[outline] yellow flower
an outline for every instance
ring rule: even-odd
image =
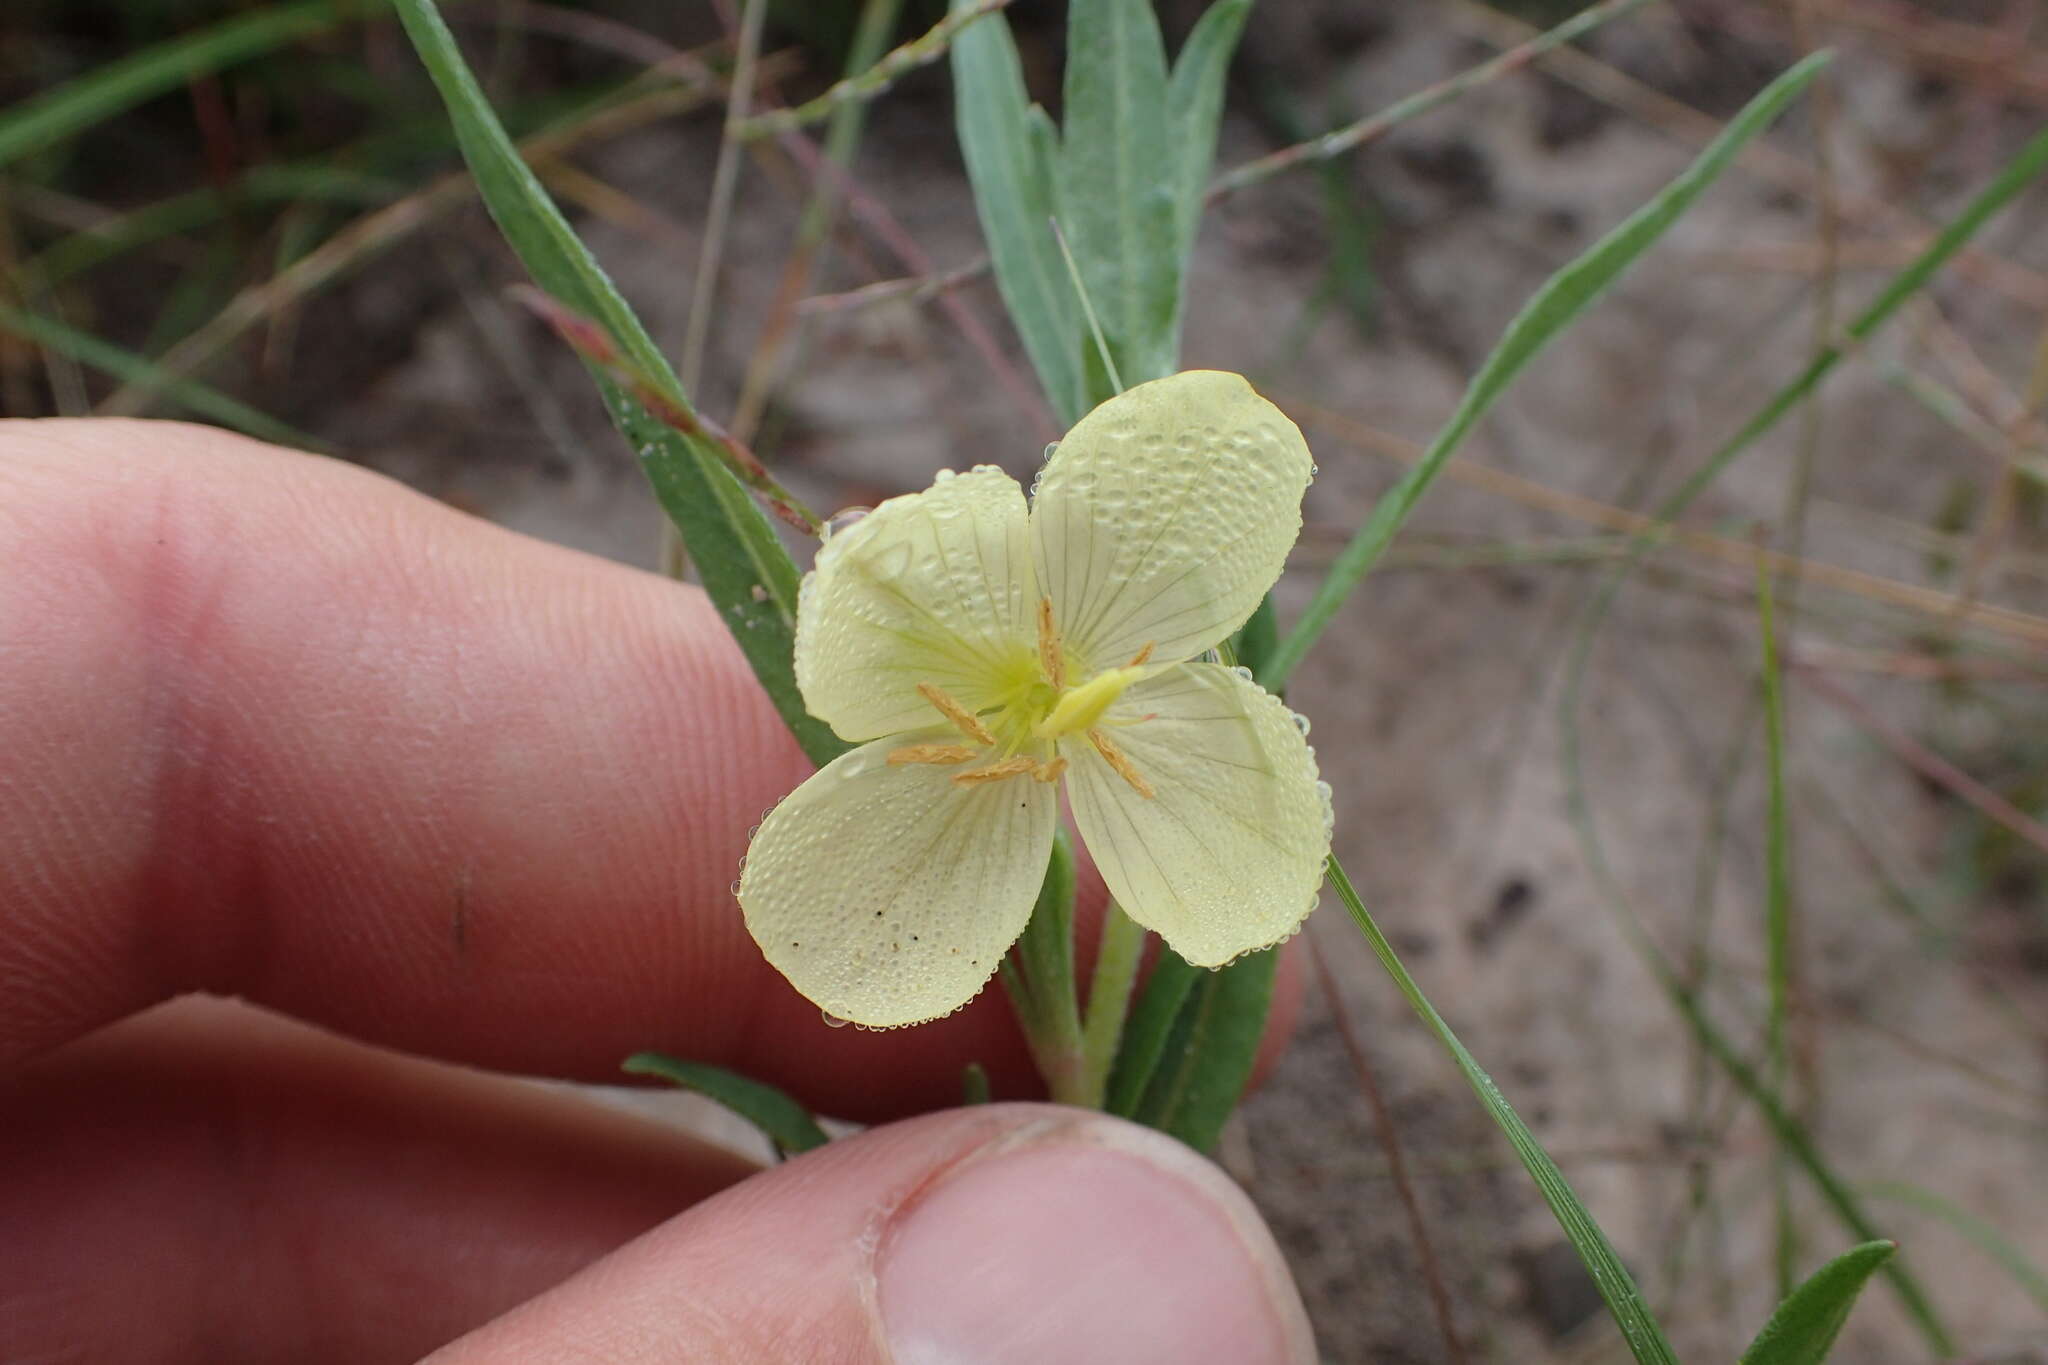
[[[1141,385],[1088,413],[1046,461],[1028,509],[1022,488],[993,465],[940,475],[929,491],[892,498],[824,544],[800,594],[794,670],[808,709],[860,747],[834,760],[774,808],[755,835],[737,892],[750,930],[771,963],[828,1014],[875,1028],[917,1023],[952,1012],[980,991],[1024,928],[1043,877],[1065,787],[1078,830],[1118,905],[1192,963],[1214,967],[1290,936],[1313,907],[1329,842],[1330,804],[1299,720],[1240,671],[1194,659],[1236,631],[1275,581],[1300,528],[1300,501],[1314,468],[1299,429],[1236,374],[1195,370]]]

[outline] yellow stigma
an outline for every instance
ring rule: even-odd
[[[1053,739],[1085,731],[1097,725],[1106,711],[1128,687],[1142,676],[1142,668],[1107,669],[1086,682],[1062,692],[1050,713],[1033,727],[1033,736],[1042,739]]]

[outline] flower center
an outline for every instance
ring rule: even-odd
[[[918,683],[919,692],[970,744],[914,744],[889,752],[888,763],[956,765],[987,758],[985,765],[954,774],[954,782],[969,785],[1027,775],[1038,781],[1052,783],[1066,770],[1067,760],[1057,754],[1057,741],[1070,735],[1083,734],[1111,767],[1144,798],[1156,794],[1107,733],[1106,711],[1140,677],[1153,649],[1149,643],[1124,667],[1106,669],[1069,687],[1069,661],[1055,621],[1049,597],[1039,604],[1036,658],[1020,656],[992,707],[977,715],[934,684]]]

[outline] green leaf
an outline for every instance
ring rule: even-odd
[[[1179,1013],[1145,1097],[1132,1118],[1170,1134],[1199,1151],[1210,1151],[1245,1089],[1264,1029],[1280,950],[1268,949],[1245,956],[1225,968],[1210,972],[1188,967],[1197,977]],[[1175,955],[1162,946],[1159,959],[1162,965]]]
[[[1798,63],[1753,98],[1680,176],[1624,222],[1547,280],[1516,316],[1472,380],[1454,412],[1423,455],[1380,500],[1330,570],[1293,630],[1283,639],[1271,663],[1268,687],[1281,688],[1352,591],[1370,570],[1454,452],[1528,364],[1590,306],[1668,230],[1753,138],[1760,134],[1819,73],[1832,56],[1821,51]]]
[[[1130,1118],[1135,1115],[1151,1084],[1183,1012],[1183,1007],[1201,972],[1169,949],[1163,948],[1127,1020],[1104,1103],[1105,1111]]]
[[[708,1097],[749,1122],[768,1137],[780,1155],[788,1158],[827,1144],[829,1138],[807,1109],[779,1089],[719,1067],[679,1059],[649,1050],[631,1055],[621,1067],[628,1074],[656,1076]]]
[[[382,5],[331,0],[312,0],[296,5],[260,9],[185,36],[157,44],[68,81],[45,94],[0,113],[0,167],[191,80],[335,26]]]
[[[1606,1236],[1531,1131],[1422,992],[1359,897],[1334,854],[1328,859],[1328,878],[1356,924],[1409,1004],[1446,1050],[1519,1157],[1592,1278],[1635,1359],[1645,1365],[1676,1365],[1676,1358],[1646,1301]]]
[[[1055,211],[1052,166],[1057,138],[1048,119],[1029,105],[1016,49],[1006,17],[994,15],[957,33],[949,55],[955,88],[957,131],[1001,296],[1051,403],[1064,422],[1072,423],[1087,409],[1082,384],[1079,311],[1049,223]],[[951,0],[953,13],[971,8],[975,0]]]
[[[1190,33],[1174,63],[1167,98],[1169,136],[1179,155],[1174,258],[1180,280],[1175,297],[1173,348],[1177,355],[1180,313],[1185,290],[1185,275],[1205,202],[1205,194],[1215,158],[1217,131],[1222,111],[1225,77],[1251,6],[1251,0],[1215,0]]]
[[[722,463],[708,440],[681,434],[658,420],[602,373],[592,369],[612,418],[639,457],[665,511],[674,520],[711,599],[782,717],[809,756],[821,765],[848,747],[806,711],[793,674],[794,625],[799,574],[759,508]],[[670,401],[694,411],[661,353],[515,149],[431,0],[394,0],[404,26],[448,108],[460,145],[491,215],[541,289],[576,312],[599,323],[639,371],[658,380]]]
[[[1186,160],[1197,153],[1175,147],[1168,127],[1168,83],[1164,47],[1150,0],[1075,0],[1070,8],[1062,132],[1056,191],[1059,221],[1073,252],[1083,286],[1100,319],[1117,372],[1127,386],[1162,377],[1175,369],[1175,335],[1181,276],[1179,212]],[[1108,399],[1113,391],[1090,389],[1090,405]]]
[[[1778,1307],[1740,1359],[1741,1365],[1817,1365],[1825,1359],[1869,1277],[1898,1251],[1895,1243],[1874,1240],[1860,1245],[1835,1258],[1802,1283]]]
[[[148,358],[52,319],[0,303],[0,327],[127,382],[147,382],[192,412],[263,440],[307,450],[324,451],[328,448],[322,442],[199,381],[162,373],[160,367]]]

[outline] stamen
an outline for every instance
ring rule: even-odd
[[[1125,667],[1134,668],[1146,663],[1154,652],[1155,642],[1147,642]]]
[[[961,732],[983,745],[994,745],[996,739],[980,719],[935,685],[921,682],[917,684],[917,690]]]
[[[956,745],[921,744],[908,746],[891,751],[886,758],[886,763],[892,766],[911,764],[949,765],[969,761],[977,755],[978,751],[968,746]]]
[[[1063,653],[1053,614],[1053,606],[1049,597],[1042,597],[1038,609],[1038,645],[1041,664],[1046,680],[1056,692],[1064,689],[1065,684]]]
[[[986,767],[955,774],[952,780],[963,785],[972,785],[1001,780],[1033,772],[1038,765],[1035,759],[1020,755]]]
[[[1032,771],[1032,778],[1039,782],[1049,784],[1056,782],[1068,767],[1068,760],[1060,756],[1056,756],[1050,760],[1040,764]]]
[[[1121,777],[1142,797],[1150,799],[1155,796],[1154,790],[1136,770],[1128,757],[1114,743],[1104,731],[1098,728],[1092,728],[1087,731],[1088,738],[1107,763]]]

